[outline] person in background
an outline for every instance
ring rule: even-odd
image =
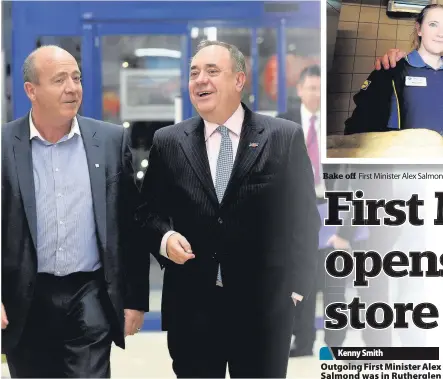
[[[122,127],[77,115],[82,99],[81,73],[74,57],[66,51],[56,46],[43,46],[30,54],[23,64],[24,88],[33,108],[25,116],[2,126],[2,353],[6,354],[11,377],[110,377],[110,354],[112,342],[124,349],[126,335],[132,335],[140,329],[149,304],[149,290],[148,277],[143,277],[136,272],[144,260],[133,256],[132,228],[137,190],[132,179],[131,160],[126,144],[127,136]]]
[[[443,104],[440,100],[443,93],[443,5],[431,4],[423,8],[418,16],[414,28],[414,50],[405,57],[397,61],[397,57],[389,60],[395,67],[388,70],[375,70],[362,85],[361,89],[354,97],[356,107],[352,115],[345,123],[345,134],[399,130],[414,128],[424,128],[443,134]],[[375,66],[381,66],[378,61]]]
[[[138,216],[151,251],[165,269],[162,308],[162,328],[168,332],[168,347],[177,377],[225,378],[227,366],[231,377],[270,377],[281,378],[286,376],[294,311],[311,293],[317,258],[316,252],[320,224],[315,202],[314,179],[301,128],[292,122],[258,114],[249,110],[241,101],[246,75],[245,57],[235,46],[218,41],[203,41],[199,45],[190,66],[189,89],[191,100],[199,115],[172,126],[161,129],[155,133],[142,194],[146,203],[140,208]]]
[[[335,181],[331,179],[323,179],[323,172],[335,172],[339,169],[339,165],[322,165],[320,155],[320,116],[321,94],[321,69],[317,64],[305,68],[301,73],[296,87],[300,102],[291,101],[287,112],[277,115],[277,117],[290,120],[302,126],[306,145],[314,173],[317,204],[320,208],[325,203],[324,192],[328,190],[333,190]],[[313,350],[316,337],[316,327],[315,323],[316,309],[316,297],[314,293],[322,291],[325,305],[335,302],[344,302],[344,286],[340,287],[335,283],[334,287],[341,289],[330,291],[333,286],[332,280],[325,275],[324,262],[331,248],[327,246],[318,246],[319,263],[315,278],[315,289],[312,296],[301,303],[296,309],[293,331],[294,338],[290,352],[290,357],[310,356],[314,354]],[[325,330],[324,342],[329,346],[341,346],[346,335],[346,329],[335,331]],[[336,245],[340,245],[340,241],[337,239]],[[349,246],[346,241],[343,248]]]
[[[360,227],[352,225],[353,212],[342,214],[344,220],[343,225],[338,227],[336,232],[328,242],[334,250],[345,250],[352,254],[352,251],[377,251],[383,258],[395,246],[402,232],[401,228],[373,226]],[[337,181],[335,191],[363,191],[365,199],[394,199],[399,198],[398,190],[391,181],[381,179],[373,180],[344,179]],[[390,278],[383,274],[372,278],[368,287],[354,287],[362,303],[371,304],[378,302],[388,303],[392,302],[390,290],[391,286]],[[387,347],[392,346],[392,329],[381,329],[365,328],[360,331],[362,339],[366,347]],[[377,169],[370,165],[356,165],[350,164],[342,166],[341,172],[345,178],[347,174],[355,172],[394,172],[394,165],[384,165]],[[348,282],[348,287],[353,287],[352,278],[349,277],[341,282],[342,287]],[[366,234],[364,238],[358,236],[363,230]],[[343,347],[351,346],[345,340]]]
[[[302,127],[309,157],[313,168],[316,191],[317,197],[323,197],[324,188],[325,188],[322,178],[323,171],[321,166],[320,151],[320,111],[321,89],[321,72],[320,67],[316,65],[306,67],[301,73],[297,86],[297,93],[301,102],[290,101],[288,111],[282,114],[277,115],[277,117],[293,121]]]

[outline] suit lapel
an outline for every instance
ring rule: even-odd
[[[236,189],[240,186],[241,182],[248,173],[263,149],[267,140],[267,134],[263,125],[257,125],[254,114],[245,106],[245,115],[238,148],[230,180],[226,189],[221,205],[228,201],[230,196],[234,194]]]
[[[257,125],[254,114],[244,105],[245,111],[245,115],[238,148],[230,180],[226,189],[224,197],[221,205],[226,202],[229,196],[233,194],[249,171],[262,151],[267,140],[267,136],[263,125]],[[211,175],[204,134],[204,122],[201,118],[197,118],[185,128],[185,137],[180,142],[183,150],[191,166],[202,183],[212,201],[217,205],[219,205]]]
[[[32,153],[31,148],[29,118],[29,113],[18,126],[14,143],[14,155],[20,190],[23,202],[25,212],[30,231],[31,236],[35,249],[37,249],[37,222],[36,207],[35,192],[33,172]]]
[[[193,120],[185,130],[185,137],[180,142],[182,149],[195,173],[201,182],[211,200],[218,205],[218,201],[215,190],[210,170],[204,134],[204,123],[202,119],[197,118]]]
[[[106,185],[105,162],[105,143],[100,137],[95,125],[83,117],[77,116],[86,153],[91,186],[94,213],[99,238],[104,252],[106,248]]]

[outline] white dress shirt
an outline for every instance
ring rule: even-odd
[[[211,174],[214,185],[215,186],[217,162],[221,143],[221,134],[215,130],[220,125],[204,120],[204,125],[205,141]],[[244,117],[244,110],[241,104],[232,115],[223,125],[229,129],[229,135],[232,142],[233,154],[234,162],[237,153]],[[167,238],[176,232],[174,231],[168,231],[161,240],[160,254],[169,259],[166,249]],[[303,296],[293,293],[292,295],[294,302],[303,300]]]
[[[32,109],[29,114],[30,135],[30,140],[31,140],[36,137],[43,141],[45,141],[45,139],[43,138],[33,122],[32,115]],[[71,124],[71,128],[66,138],[66,140],[72,138],[74,134],[79,134],[77,135],[81,136],[81,134],[77,118],[75,117],[74,117]]]
[[[311,117],[314,116],[316,117],[315,125],[315,129],[317,134],[319,150],[319,158],[321,162],[321,145],[320,122],[320,110],[315,113],[311,113],[306,107],[303,103],[300,108],[301,118],[301,122],[305,138],[306,143],[309,130],[311,123]],[[325,184],[323,178],[322,180],[323,174],[323,168],[321,163],[320,163],[319,167],[320,171],[320,182],[315,189],[317,197],[324,198],[324,193],[326,190]]]

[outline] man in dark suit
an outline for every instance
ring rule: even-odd
[[[316,252],[318,240],[319,218],[315,203],[314,182],[301,128],[291,122],[253,113],[240,101],[246,75],[244,56],[235,46],[216,41],[202,41],[191,63],[189,85],[190,98],[200,116],[160,130],[155,133],[143,193],[146,203],[138,215],[146,231],[147,243],[165,270],[162,305],[162,328],[168,331],[168,347],[177,377],[225,377],[227,364],[231,377],[286,377],[295,302],[304,301],[311,291],[313,273],[316,269]]]
[[[323,179],[323,173],[339,172],[339,165],[321,165],[320,150],[320,115],[321,85],[321,71],[318,65],[307,66],[301,73],[297,86],[297,93],[300,99],[289,101],[288,111],[276,117],[288,119],[301,125],[304,132],[304,136],[315,177],[317,201],[318,206],[322,206],[326,201],[324,197],[325,190],[334,190],[335,181],[331,179]],[[290,352],[291,357],[309,356],[313,354],[313,349],[316,338],[316,327],[315,323],[316,307],[316,298],[314,294],[317,290],[323,292],[323,298],[326,305],[333,302],[341,302],[345,300],[344,287],[337,287],[339,279],[332,283],[332,278],[325,275],[324,262],[332,247],[321,246],[318,250],[319,261],[318,270],[315,276],[315,289],[313,295],[297,307],[293,330],[294,340]],[[335,331],[325,330],[325,343],[330,346],[342,346],[346,333],[346,329]],[[343,248],[349,246],[335,236],[333,241],[338,245],[343,242]]]
[[[24,88],[32,104],[32,110],[24,117],[2,126],[2,352],[6,354],[11,377],[110,377],[110,353],[112,341],[124,348],[124,337],[135,333],[142,326],[144,311],[148,310],[149,298],[147,280],[136,273],[141,259],[131,257],[131,202],[135,198],[137,191],[130,174],[130,162],[123,128],[76,115],[82,101],[82,89],[77,61],[66,51],[56,46],[45,46],[34,51],[24,62]]]

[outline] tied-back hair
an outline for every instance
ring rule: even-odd
[[[429,10],[437,8],[439,8],[443,9],[443,4],[434,3],[433,4],[429,4],[423,8],[419,15],[417,16],[416,21],[412,35],[413,39],[412,40],[412,47],[414,50],[418,49],[421,45],[421,38],[418,34],[417,26],[421,27],[423,23],[424,19],[429,11]]]

